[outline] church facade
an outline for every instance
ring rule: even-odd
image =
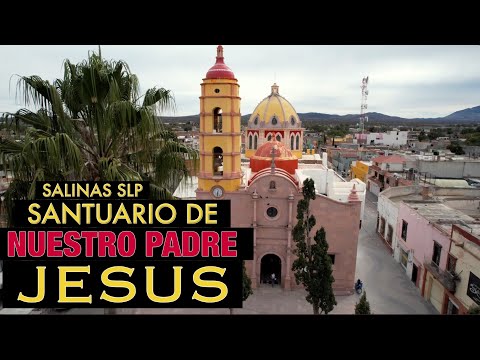
[[[295,245],[292,236],[292,230],[296,223],[297,203],[302,198],[302,183],[305,178],[314,178],[317,196],[311,203],[311,210],[317,220],[315,231],[322,225],[325,229],[331,258],[333,262],[334,290],[337,294],[348,294],[352,292],[355,279],[357,248],[365,191],[364,184],[358,180],[347,182],[327,166],[325,162],[302,163],[303,131],[300,120],[292,105],[279,94],[279,88],[275,83],[271,89],[271,94],[261,102],[253,112],[248,124],[246,157],[250,160],[249,166],[242,165],[241,142],[241,124],[239,84],[232,70],[225,64],[222,47],[218,46],[215,64],[207,73],[201,85],[199,142],[200,152],[200,165],[197,188],[195,192],[196,199],[231,199],[232,217],[232,227],[254,227],[254,260],[245,262],[254,288],[262,286],[274,272],[281,288],[289,290],[298,287],[291,269],[295,256],[293,252]]]

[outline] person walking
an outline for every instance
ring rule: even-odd
[[[271,279],[272,287],[274,287],[276,279],[276,277],[275,273],[272,273],[271,275]]]

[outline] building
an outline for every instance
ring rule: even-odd
[[[365,134],[357,133],[355,135],[353,141],[355,143],[367,145],[383,145],[387,146],[391,148],[399,148],[407,145],[408,133],[410,132],[406,131],[393,130],[382,133],[363,133]]]
[[[480,190],[473,188],[452,188],[428,186],[405,186],[386,190],[379,196],[377,229],[391,250],[396,261],[400,262],[408,277],[416,285],[423,297],[433,305],[440,314],[465,313],[476,299],[468,289],[472,282],[476,284],[477,276],[480,272],[479,256],[480,241],[476,240],[475,230],[480,232],[480,212],[479,208]]]
[[[314,179],[317,196],[310,207],[317,220],[316,231],[321,225],[325,228],[330,254],[333,262],[334,290],[337,294],[352,294],[355,275],[358,236],[363,212],[366,185],[358,179],[347,182],[334,171],[326,166],[327,158],[326,153],[320,163],[319,155],[302,155],[297,148],[297,140],[302,144],[302,131],[300,119],[291,104],[286,111],[287,100],[279,96],[277,85],[272,86],[272,92],[269,98],[264,99],[253,113],[249,123],[250,132],[247,136],[249,158],[242,159],[240,135],[240,106],[239,85],[232,70],[224,64],[223,48],[219,45],[215,65],[209,70],[201,85],[200,108],[200,167],[195,195],[197,199],[230,199],[233,217],[231,223],[233,227],[254,227],[254,260],[245,262],[253,287],[258,287],[274,272],[283,289],[292,289],[297,287],[291,267],[295,258],[293,252],[295,244],[292,238],[292,230],[296,222],[297,203],[302,197],[302,183],[307,178]],[[183,183],[174,195],[193,196],[193,191],[184,189],[190,185]]]
[[[249,158],[255,154],[256,150],[266,142],[273,140],[283,143],[285,147],[291,151],[294,156],[301,159],[302,155],[304,140],[303,136],[304,130],[301,122],[295,110],[288,100],[281,96],[279,92],[279,87],[276,83],[272,85],[270,95],[265,98],[260,102],[252,113],[247,126],[247,138],[246,157]]]
[[[445,291],[444,298],[442,309],[442,313],[449,314],[465,314],[471,307],[480,306],[480,224],[454,224],[452,227],[452,245],[450,249],[449,259],[447,269],[452,274],[454,274],[457,280],[454,292]]]
[[[367,183],[367,181],[370,165],[371,167],[373,163],[370,161],[356,161],[351,163],[351,178],[353,179],[357,178],[361,180],[362,182]]]
[[[406,160],[403,156],[393,155],[388,156],[380,156],[372,159],[372,164],[369,168],[369,175],[367,181],[367,189],[371,192],[378,196],[380,192],[390,187],[403,186],[412,184],[412,181],[408,177],[408,175],[405,171],[405,164]]]
[[[396,261],[402,263],[408,277],[415,280],[417,287],[420,283],[419,270],[422,266],[425,250],[415,252],[416,246],[424,247],[433,249],[433,241],[446,245],[446,237],[450,236],[449,230],[439,235],[439,239],[430,237],[431,233],[437,231],[429,228],[439,221],[442,225],[462,219],[471,222],[471,216],[477,217],[476,213],[480,196],[480,189],[470,188],[411,185],[412,186],[392,187],[382,192],[378,198],[377,231],[384,241]],[[438,206],[438,201],[449,208],[435,218],[432,212],[422,215],[423,209],[428,212],[430,206]],[[402,215],[399,215],[399,208],[404,203],[418,205],[402,208]],[[416,254],[417,263],[412,262],[414,253]],[[415,275],[413,264],[417,267]],[[440,263],[444,265],[444,257]],[[442,211],[447,208],[441,207]]]

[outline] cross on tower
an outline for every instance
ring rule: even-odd
[[[271,153],[272,157],[271,166],[271,172],[274,173],[275,171],[275,152],[277,149],[278,148],[277,145],[274,145],[272,148]]]

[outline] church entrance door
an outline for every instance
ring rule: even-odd
[[[261,284],[269,284],[273,286],[281,284],[281,259],[277,255],[273,254],[267,254],[262,257],[261,262],[261,269],[260,280]]]

